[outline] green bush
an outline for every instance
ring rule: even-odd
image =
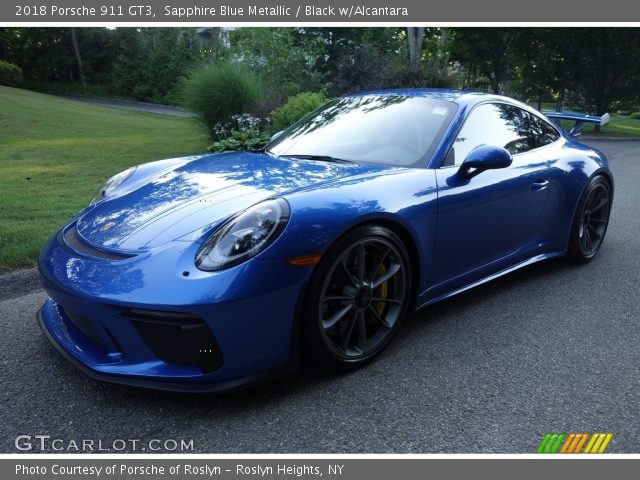
[[[274,131],[278,131],[283,130],[291,125],[304,116],[317,108],[327,101],[326,97],[323,93],[313,92],[303,92],[289,98],[286,104],[272,111],[271,115]]]
[[[237,64],[221,63],[197,69],[191,73],[184,83],[182,94],[185,106],[195,112],[205,124],[212,135],[214,127],[219,124],[226,124],[230,122],[232,116],[252,110],[260,95],[261,87],[259,79],[247,68]]]
[[[236,151],[245,150],[253,150],[263,148],[270,139],[268,132],[262,132],[257,129],[249,129],[251,130],[241,131],[236,130],[232,131],[230,136],[224,139],[215,142],[208,148],[212,152]]]
[[[639,111],[635,111],[630,114],[630,117],[631,119],[640,120],[640,113]]]
[[[20,86],[23,80],[23,74],[22,69],[18,66],[8,62],[0,60],[0,85],[12,86],[15,87]]]

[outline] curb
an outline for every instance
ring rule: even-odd
[[[37,268],[22,269],[6,273],[0,274],[0,302],[41,290],[41,286]]]
[[[636,142],[640,141],[640,137],[625,137],[605,136],[601,137],[597,136],[586,136],[582,135],[584,136],[577,137],[577,141],[580,142],[586,141],[590,142],[605,141],[620,142],[625,141],[632,142]]]

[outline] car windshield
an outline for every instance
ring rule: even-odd
[[[336,98],[305,117],[287,129],[266,147],[267,152],[275,155],[308,158],[329,161],[338,161],[408,167],[424,167],[457,108],[455,103],[436,99],[396,95],[370,95]]]

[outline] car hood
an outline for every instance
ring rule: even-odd
[[[88,243],[113,249],[138,251],[154,247],[179,238],[196,241],[203,234],[203,230],[218,224],[234,214],[263,200],[344,178],[378,172],[386,167],[292,159],[284,159],[265,154],[236,152],[198,157],[171,169],[163,171],[130,185],[125,182],[116,197],[102,201],[82,214],[76,224],[79,235]]]

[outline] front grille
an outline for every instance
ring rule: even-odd
[[[130,309],[119,316],[131,321],[136,330],[150,349],[158,358],[167,363],[176,365],[197,367],[206,373],[219,369],[223,363],[223,358],[213,334],[204,320],[196,316],[185,313],[169,312],[135,309]]]
[[[74,225],[66,230],[63,237],[66,245],[75,251],[84,255],[94,257],[117,261],[118,260],[124,260],[132,257],[134,255],[120,254],[112,253],[92,247],[81,240]]]

